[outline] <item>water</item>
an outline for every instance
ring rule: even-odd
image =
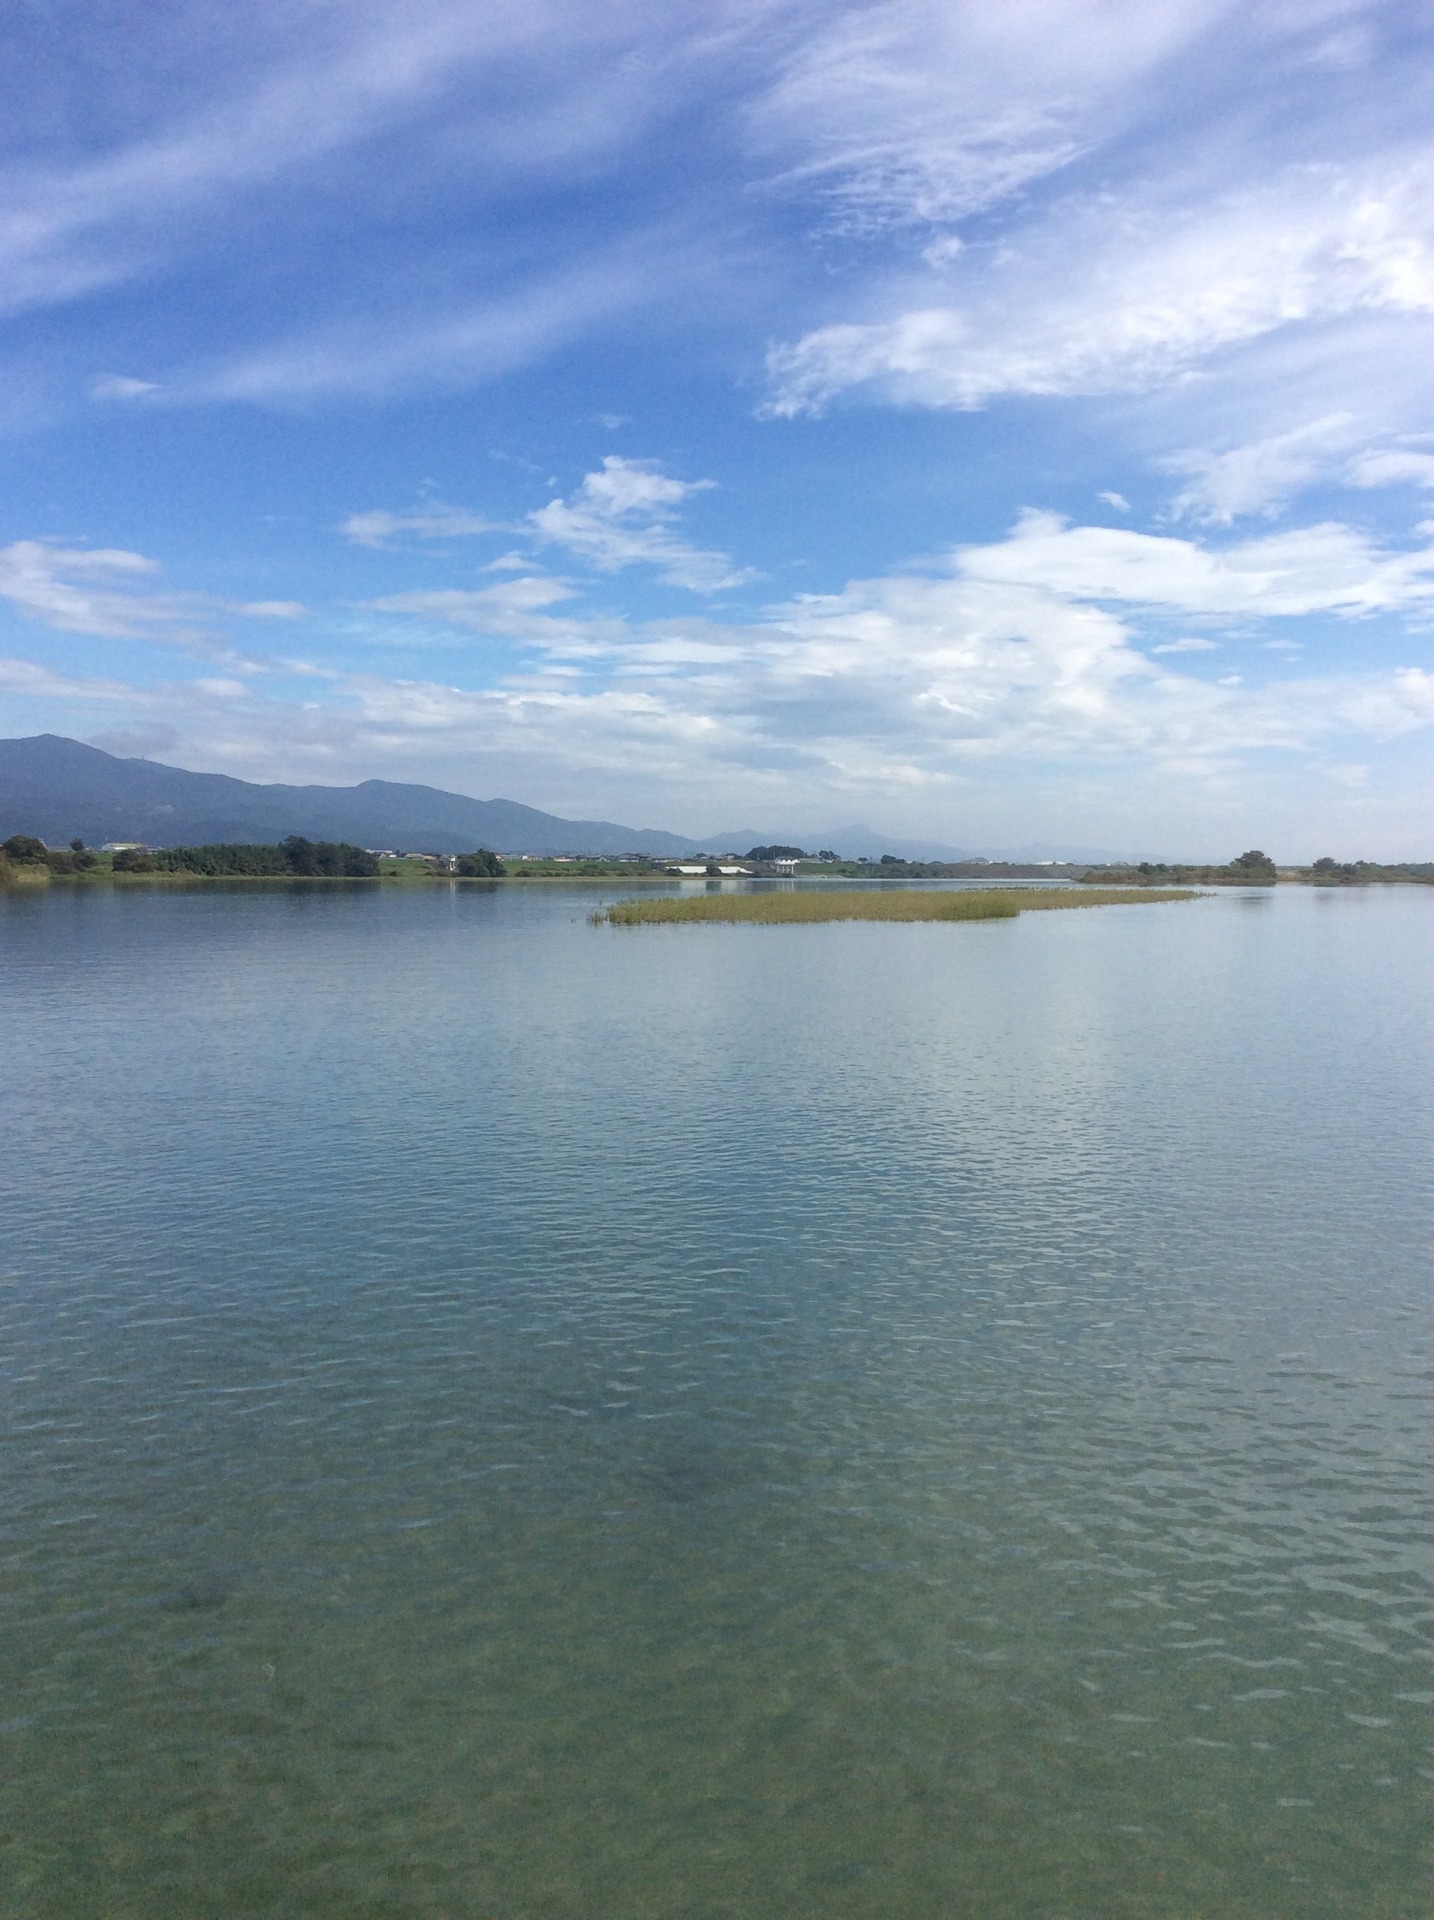
[[[1434,1672],[1430,1476],[1434,891],[1287,891],[961,925],[592,929],[593,889],[64,891],[0,901],[5,996],[0,1906],[6,1920],[831,1920],[832,1916],[990,1920],[1427,1920]]]

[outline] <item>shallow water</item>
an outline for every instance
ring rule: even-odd
[[[595,889],[51,891],[0,902],[5,1019],[0,1854],[4,1920],[639,1920],[643,1917],[1428,1920],[1434,1671],[1430,1452],[1434,890],[1284,891],[968,924],[592,929]]]

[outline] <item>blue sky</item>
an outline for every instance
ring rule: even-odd
[[[377,775],[695,833],[739,823],[805,834],[847,821],[978,849],[1082,844],[1138,854],[1434,856],[1434,6],[1327,0],[884,0],[883,4],[517,0],[270,0],[258,11],[191,0],[28,0],[12,10],[2,57],[0,732],[52,731],[240,777],[344,783]]]

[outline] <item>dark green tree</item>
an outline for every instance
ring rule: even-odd
[[[318,850],[313,843],[303,836],[290,835],[282,843],[288,871],[297,876],[313,876],[319,874]]]
[[[491,850],[480,847],[470,854],[460,855],[457,861],[456,870],[461,877],[500,877],[505,874],[506,868],[497,854]]]

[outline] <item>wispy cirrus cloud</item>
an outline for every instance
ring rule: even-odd
[[[1227,0],[1158,0],[1140,6],[1113,0],[1053,0],[1000,8],[954,8],[937,0],[877,0],[876,4],[835,8],[799,39],[746,110],[745,127],[757,152],[788,160],[774,184],[823,208],[827,226],[847,235],[874,235],[913,228],[944,228],[1012,198],[1031,183],[1056,173],[1082,152],[1110,141],[1137,87],[1233,11]],[[935,264],[955,256],[937,247]]]
[[[1176,379],[1213,355],[1282,328],[1326,322],[1357,313],[1434,315],[1434,224],[1428,164],[1415,157],[1374,171],[1301,166],[1260,185],[1173,206],[1144,194],[1079,198],[1012,240],[1000,267],[972,280],[965,304],[913,307],[881,321],[827,325],[771,352],[772,412],[782,416],[818,411],[844,390],[866,386],[897,402],[972,411],[1003,395],[1090,395],[1140,389]]]
[[[153,590],[160,568],[154,559],[125,549],[75,548],[45,541],[19,540],[0,550],[0,599],[28,621],[59,634],[82,635],[105,640],[162,643],[224,666],[231,672],[254,673],[269,670],[276,663],[251,660],[225,643],[219,623],[227,616],[265,620],[293,620],[308,611],[298,601],[223,602],[211,596]]]
[[[565,249],[556,261],[511,271],[496,291],[488,284],[417,302],[401,287],[386,287],[361,300],[359,312],[333,313],[321,305],[281,329],[266,324],[261,337],[190,358],[167,378],[164,394],[175,404],[234,402],[283,407],[299,403],[463,390],[507,375],[632,311],[651,306],[683,272],[681,249],[672,237],[639,232],[584,248]]]
[[[0,550],[0,597],[28,618],[60,632],[126,639],[191,637],[195,614],[194,602],[181,596],[140,591],[138,587],[158,574],[158,563],[142,555],[121,549],[75,549],[32,540],[20,540]]]
[[[597,14],[499,5],[476,10],[447,0],[413,0],[403,7],[363,0],[339,15],[282,5],[250,18],[247,30],[166,40],[161,59],[146,64],[146,23],[137,19],[125,62],[125,87],[94,103],[96,122],[118,130],[108,143],[77,158],[33,157],[12,167],[7,216],[0,224],[0,262],[8,311],[63,301],[148,273],[200,239],[194,224],[324,168],[330,192],[336,165],[419,121],[428,123],[417,160],[430,183],[478,168],[486,183],[542,172],[585,151],[629,143],[655,106],[620,58],[643,28],[644,9],[630,4]],[[481,149],[460,138],[432,139],[439,127],[457,137],[475,115],[484,128]],[[11,126],[23,138],[28,104],[17,98]],[[35,128],[30,152],[44,154],[43,131]],[[515,69],[532,83],[515,89]]]
[[[148,705],[151,695],[128,682],[108,677],[67,674],[46,663],[15,657],[0,658],[0,689],[11,696],[66,703]]]

